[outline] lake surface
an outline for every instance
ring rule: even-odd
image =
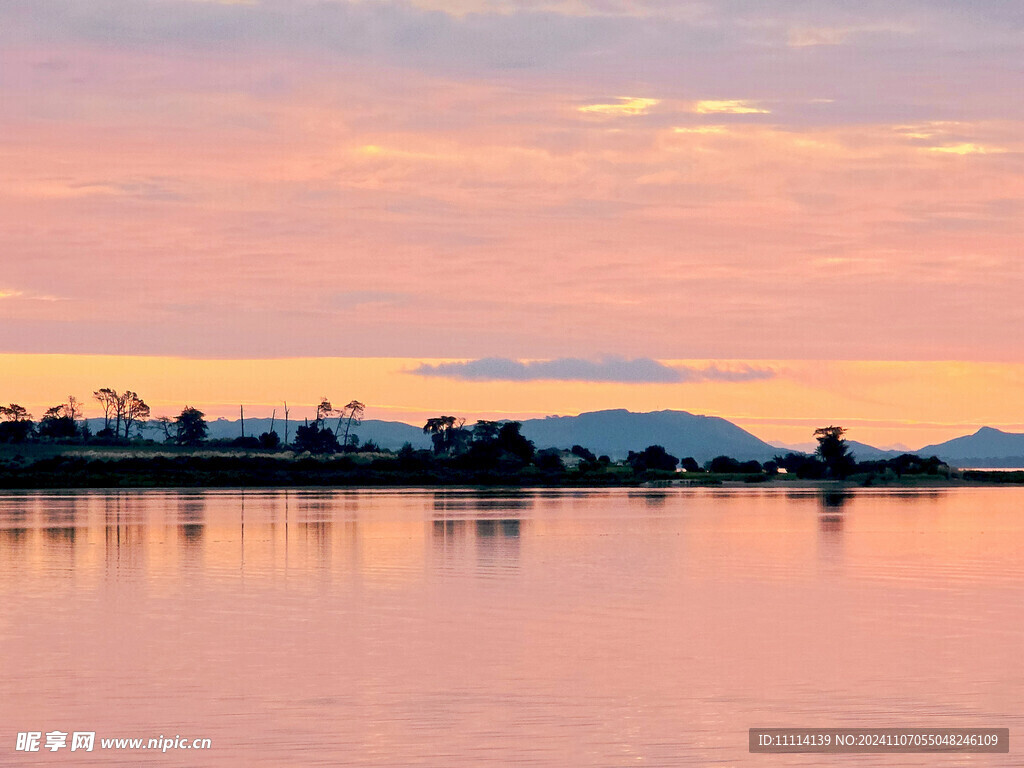
[[[1024,488],[974,488],[937,491],[858,491],[845,496],[775,489],[474,492],[453,490],[136,492],[0,495],[0,764],[316,766],[546,766],[1019,765],[1024,712]],[[748,727],[1009,726],[1010,755],[748,755]],[[95,751],[15,753],[17,732],[96,731]],[[210,738],[210,750],[158,752],[99,749],[101,737],[162,737]]]

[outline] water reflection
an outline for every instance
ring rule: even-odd
[[[145,562],[146,534],[148,526],[143,522],[145,511],[152,508],[147,500],[138,493],[113,492],[99,497],[104,523],[105,561],[109,569],[115,573],[129,575],[142,570]]]
[[[923,719],[956,725],[992,723],[1024,728],[1024,684],[1014,671],[1024,628],[1010,619],[1024,599],[1024,521],[1019,513],[1024,493],[1014,489],[921,493],[660,489],[655,491],[498,492],[477,498],[467,491],[123,493],[0,496],[0,720],[19,730],[81,722],[109,734],[142,732],[166,724],[215,739],[209,766],[348,765],[759,765],[746,751],[746,726],[806,723],[808,711],[829,722],[905,724]],[[82,765],[132,765],[138,756],[125,754]],[[886,756],[862,756],[857,765],[891,765]],[[929,766],[928,756],[910,756],[900,765]]]
[[[43,529],[43,533],[45,537],[50,543],[54,543],[59,546],[64,544],[68,545],[68,549],[72,549],[76,540],[76,528],[73,526],[49,526]]]
[[[480,519],[475,521],[475,531],[477,551],[477,567],[485,572],[515,568],[519,565],[520,545],[520,520],[513,518],[505,519]]]
[[[432,558],[437,569],[443,571],[465,567],[470,561],[474,562],[477,569],[482,572],[490,572],[515,568],[518,563],[523,522],[515,517],[464,519],[442,517],[431,521],[429,526]],[[436,498],[433,506],[436,511],[438,506]],[[492,505],[487,505],[488,510],[492,509]]]
[[[538,492],[513,490],[496,490],[469,493],[462,491],[442,491],[434,492],[432,502],[434,511],[445,516],[452,516],[468,510],[474,513],[486,513],[493,510],[501,511],[526,510],[534,508],[539,497]]]
[[[839,491],[827,490],[822,492],[820,499],[819,528],[822,532],[831,533],[842,532],[844,519],[843,509],[851,498],[851,493],[847,491]]]
[[[201,550],[205,529],[204,522],[206,503],[206,497],[200,494],[194,495],[183,495],[179,498],[177,506],[178,536],[179,540],[187,552],[197,553]]]
[[[30,528],[23,527],[10,527],[0,528],[0,557],[8,553],[17,556],[19,550],[24,547],[27,541]]]
[[[459,538],[464,539],[466,535],[466,531],[468,523],[466,520],[457,519],[453,520],[447,519],[439,519],[432,522],[432,534],[434,539],[446,544],[454,541]]]
[[[665,491],[644,491],[639,493],[635,492],[630,494],[630,498],[643,500],[646,506],[654,508],[664,507],[669,497],[669,492]]]

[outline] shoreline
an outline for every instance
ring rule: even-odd
[[[302,454],[280,451],[261,452],[200,449],[167,451],[155,446],[140,450],[124,447],[73,449],[52,444],[40,450],[0,450],[0,490],[158,489],[357,488],[577,489],[588,488],[732,488],[815,489],[827,492],[859,488],[930,489],[982,486],[1024,485],[1024,471],[953,469],[941,464],[919,462],[913,469],[895,473],[891,467],[864,467],[842,479],[799,476],[795,473],[680,471],[635,468],[626,463],[528,463],[504,457],[485,462],[470,462],[464,457],[435,456],[424,452],[402,454],[382,453]]]
[[[324,491],[335,490],[368,491],[397,491],[419,489],[458,490],[479,492],[496,491],[599,491],[615,489],[628,489],[644,491],[715,490],[819,491],[824,492],[941,490],[984,487],[1012,487],[1024,485],[1024,478],[1012,481],[984,479],[923,479],[913,478],[883,483],[808,479],[747,481],[733,478],[690,481],[630,480],[591,482],[589,478],[574,478],[570,480],[551,479],[539,482],[533,479],[495,478],[490,481],[430,478],[412,476],[400,479],[385,479],[347,478],[330,482],[314,482],[306,478],[292,482],[231,482],[232,478],[222,478],[228,482],[202,482],[163,483],[150,476],[124,476],[118,483],[104,482],[60,482],[57,477],[47,478],[48,482],[32,483],[2,482],[7,478],[0,478],[0,493],[46,492],[195,491],[261,491],[294,490]]]

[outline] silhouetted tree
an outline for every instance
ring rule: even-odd
[[[428,419],[423,428],[423,433],[431,435],[434,453],[443,454],[451,453],[453,443],[452,434],[456,428],[457,418],[450,416],[441,416]],[[459,425],[460,429],[462,421]]]
[[[498,421],[478,420],[472,429],[472,438],[474,442],[492,442],[497,440],[499,430],[501,425]]]
[[[172,428],[175,422],[169,416],[161,416],[155,419],[156,426],[163,432],[164,441],[168,443],[172,442],[174,438],[172,434]]]
[[[516,457],[527,464],[533,460],[535,449],[533,442],[528,440],[520,432],[522,425],[519,421],[510,421],[502,424],[497,436],[497,443],[500,449]]]
[[[429,466],[432,461],[431,454],[425,450],[418,450],[413,447],[411,443],[406,442],[399,451],[396,456],[396,463],[400,471],[409,472],[422,470]]]
[[[318,431],[324,427],[324,422],[335,412],[331,403],[325,396],[318,405],[316,411],[316,416],[314,425]]]
[[[93,397],[99,402],[104,411],[104,427],[102,432],[109,432],[110,428],[111,415],[116,411],[116,407],[119,397],[118,393],[114,390],[109,388],[101,388],[93,393]]]
[[[11,422],[31,420],[31,414],[22,406],[18,404],[12,403],[7,406],[0,406],[0,419]]]
[[[0,442],[19,443],[27,440],[34,434],[35,426],[31,419],[31,415],[22,405],[12,403],[7,406],[0,406]]]
[[[144,422],[149,418],[151,409],[134,391],[126,391],[118,400],[118,419],[124,422],[124,437],[129,440],[131,427],[137,422]]]
[[[870,472],[881,474],[887,470],[897,477],[904,475],[925,474],[933,475],[942,473],[948,477],[951,468],[937,457],[924,458],[915,454],[902,454],[896,457],[886,460],[862,462],[856,466],[859,471]]]
[[[853,471],[855,464],[853,458],[849,453],[849,449],[846,441],[843,437],[846,431],[843,427],[830,426],[814,430],[814,436],[818,443],[816,454],[824,463],[830,475],[839,479],[843,479]]]
[[[269,432],[265,432],[260,435],[259,440],[260,447],[266,449],[275,449],[279,447],[281,442],[279,435],[274,430]]]
[[[340,447],[336,436],[330,429],[322,428],[318,425],[322,422],[319,419],[310,424],[297,427],[294,442],[294,448],[299,451],[308,451],[312,453],[332,453],[338,451]]]
[[[736,473],[740,472],[740,463],[735,459],[726,455],[721,455],[712,459],[707,465],[709,471],[715,473]]]
[[[825,464],[815,457],[793,452],[780,456],[775,456],[773,461],[780,467],[802,479],[822,479],[825,475],[826,469]]]
[[[345,423],[345,428],[344,437],[342,441],[342,445],[349,446],[349,437],[351,426],[360,426],[365,409],[365,405],[357,400],[352,400],[341,409],[339,413],[339,430],[343,419]]]
[[[496,469],[503,456],[503,452],[498,445],[496,432],[491,440],[473,440],[469,445],[466,451],[459,457],[461,466],[476,471],[488,471]]]
[[[41,420],[38,429],[38,434],[42,437],[54,439],[63,439],[72,438],[77,435],[77,425],[74,419],[70,416],[67,403],[49,408]]]
[[[489,471],[498,470],[513,471],[533,461],[535,451],[533,443],[520,434],[521,422],[479,422],[473,429],[472,441],[469,440],[469,430],[454,429],[449,433],[450,452],[459,456],[459,464],[464,468],[478,471]]]
[[[700,466],[694,457],[686,457],[681,460],[680,465],[682,468],[688,472],[700,472]]]
[[[571,453],[585,461],[593,463],[597,463],[597,458],[593,452],[586,448],[580,445],[573,445],[571,449]]]
[[[657,445],[651,445],[638,453],[630,451],[627,457],[627,463],[638,473],[648,470],[674,471],[678,463],[678,458],[669,454],[663,446]]]
[[[195,446],[207,438],[208,426],[203,412],[191,406],[186,406],[175,420],[176,430],[176,441],[181,445]]]
[[[561,452],[557,449],[551,448],[538,451],[536,455],[536,464],[537,468],[545,472],[564,472],[565,466],[561,456]]]

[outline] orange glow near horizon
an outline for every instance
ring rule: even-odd
[[[86,402],[87,416],[99,415],[90,393],[103,386],[137,391],[152,406],[154,415],[172,415],[185,405],[199,406],[211,417],[237,418],[239,404],[245,407],[247,417],[283,416],[283,401],[288,401],[292,419],[310,415],[322,395],[339,405],[355,397],[367,404],[367,418],[422,423],[426,418],[441,413],[477,418],[532,418],[614,408],[642,411],[674,409],[727,418],[764,439],[793,443],[810,442],[814,428],[832,422],[848,427],[850,439],[882,446],[898,444],[915,448],[992,426],[1012,431],[1024,429],[1024,403],[1013,396],[1024,387],[1024,365],[941,362],[731,361],[683,360],[661,361],[672,366],[740,365],[748,363],[773,370],[776,376],[764,380],[681,382],[651,384],[566,381],[469,381],[412,374],[416,365],[451,361],[396,358],[308,358],[256,360],[216,360],[151,357],[60,355],[0,355],[0,367],[6,374],[0,401],[22,403],[37,415],[71,394]]]

